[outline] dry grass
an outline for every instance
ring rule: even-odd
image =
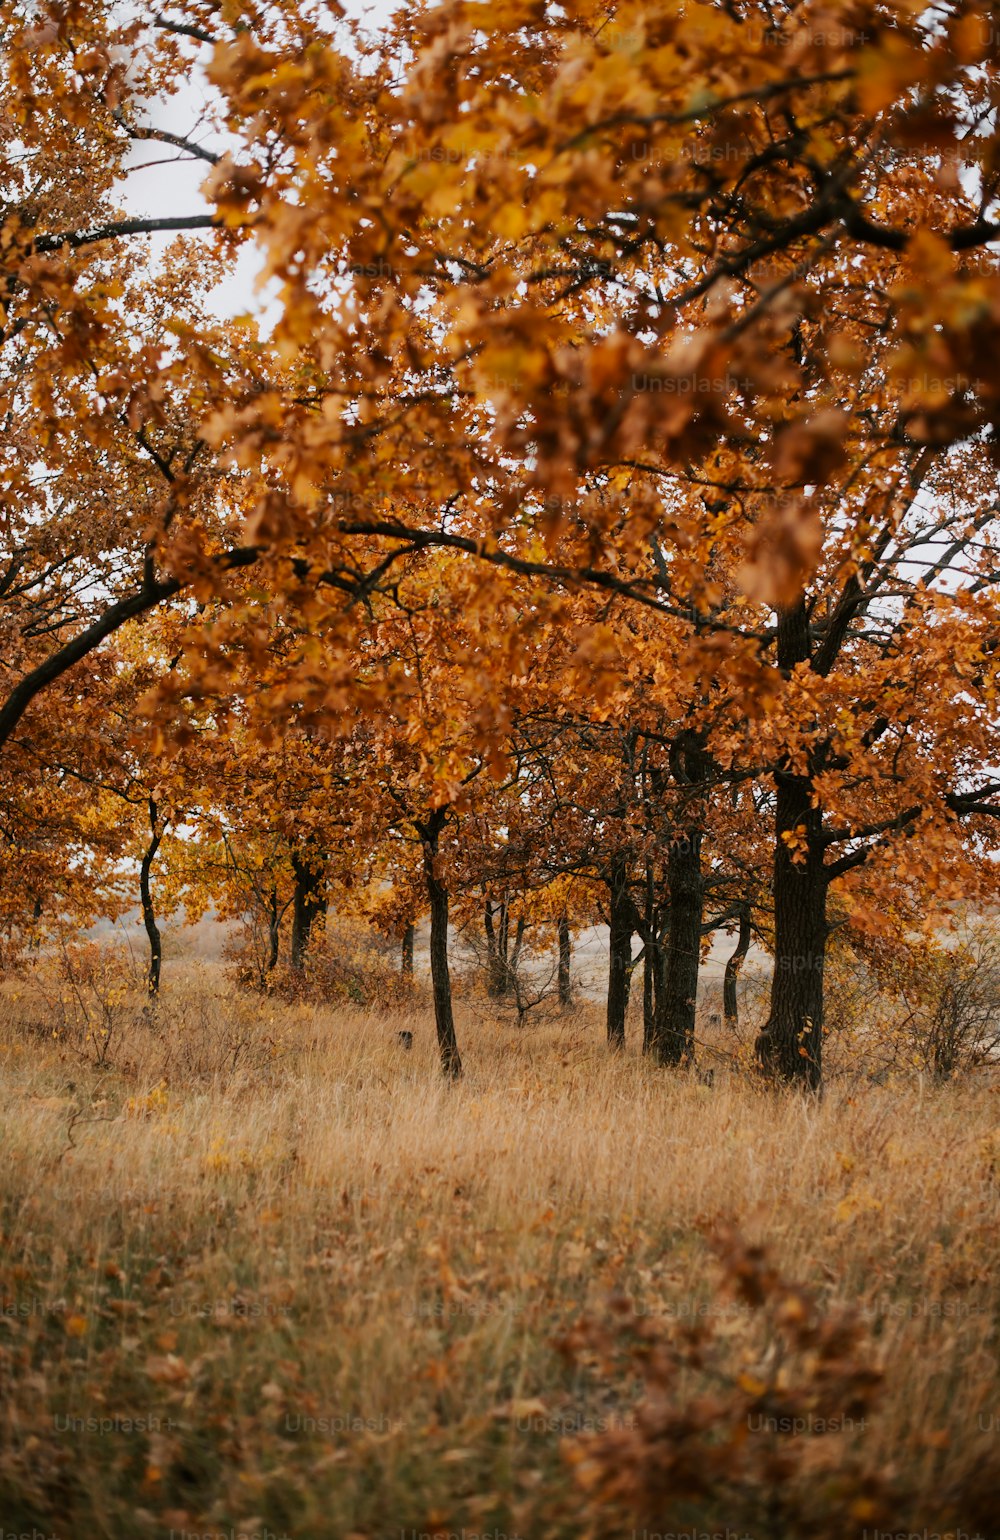
[[[392,1537],[439,1533],[520,1537],[642,1532],[645,1519],[599,1509],[574,1450],[578,1436],[627,1428],[642,1378],[602,1374],[598,1356],[556,1349],[581,1314],[607,1323],[625,1294],[665,1337],[695,1321],[752,1389],[775,1339],[753,1310],[723,1291],[708,1238],[728,1225],[766,1247],[782,1274],[811,1286],[821,1314],[848,1303],[861,1309],[864,1364],[884,1370],[884,1388],[864,1422],[797,1442],[807,1456],[788,1477],[767,1465],[759,1492],[673,1499],[648,1532],[706,1530],[796,1540],[768,1482],[808,1481],[815,1450],[846,1457],[887,1485],[893,1511],[832,1488],[831,1534],[874,1533],[873,1525],[997,1535],[983,1511],[982,1469],[995,1467],[1000,1425],[994,1317],[1000,1251],[997,1100],[989,1085],[929,1090],[916,1081],[850,1090],[835,1083],[821,1104],[760,1092],[735,1075],[717,1074],[714,1086],[653,1070],[632,1053],[608,1060],[595,1013],[521,1032],[463,1010],[464,1081],[449,1087],[436,1075],[431,1024],[422,1012],[375,1017],[237,998],[208,970],[166,994],[156,1023],[122,1025],[102,1068],[65,1037],[52,1040],[22,999],[7,998],[0,1036],[3,1070],[0,1529],[66,1537],[237,1534]],[[706,1390],[694,1361],[671,1393],[696,1398]],[[412,1054],[397,1043],[401,1028],[415,1031]]]

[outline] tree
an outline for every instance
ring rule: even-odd
[[[854,613],[855,566],[882,575],[884,558],[865,555],[877,498],[952,445],[989,430],[997,384],[991,334],[999,286],[988,245],[1000,232],[995,216],[996,41],[974,6],[951,5],[943,19],[863,5],[822,28],[803,10],[692,8],[678,54],[679,13],[667,4],[550,18],[531,7],[499,8],[486,17],[449,5],[400,23],[382,47],[401,67],[391,81],[375,72],[362,101],[332,49],[305,64],[251,32],[216,47],[210,71],[239,126],[283,143],[331,146],[299,161],[292,198],[282,176],[218,182],[218,209],[235,222],[257,209],[255,229],[287,297],[276,335],[313,382],[260,413],[249,394],[213,425],[218,443],[281,446],[295,495],[265,497],[257,523],[271,541],[321,539],[322,563],[347,569],[349,541],[370,537],[375,571],[436,543],[559,585],[581,579],[693,627],[692,674],[708,659],[762,702],[809,657],[803,630],[820,623],[801,586],[833,544],[843,553],[833,639]],[[816,1079],[821,1035],[823,920],[815,773],[800,774],[793,754],[776,765],[776,983],[761,1061],[774,1074]],[[674,934],[674,973],[685,1018],[664,1040],[668,1055],[689,1033],[691,949]],[[756,604],[735,615],[719,612],[722,571]],[[678,878],[683,850],[693,871],[698,836],[674,846]],[[366,146],[362,164],[344,165],[343,143]],[[617,963],[613,1036],[626,975]],[[331,377],[327,360],[351,358],[349,373]],[[260,114],[262,82],[282,79]],[[937,176],[943,159],[966,174]],[[705,84],[692,108],[691,80]]]
[[[754,903],[776,954],[770,1014],[757,1056],[772,1078],[819,1085],[830,890],[862,930],[901,850],[921,853],[928,891],[986,884],[996,765],[995,417],[1000,394],[996,34],[972,0],[921,13],[908,6],[622,5],[548,9],[516,0],[483,11],[459,0],[397,16],[372,43],[314,7],[257,0],[230,16],[198,0],[177,22],[71,9],[27,27],[5,6],[7,80],[25,102],[5,155],[16,207],[3,215],[8,267],[0,383],[9,436],[0,464],[10,550],[0,589],[11,672],[0,715],[4,756],[21,730],[40,744],[38,700],[133,619],[182,599],[184,668],[169,669],[152,702],[163,737],[184,732],[188,701],[212,701],[218,723],[265,747],[293,743],[302,765],[262,764],[267,827],[289,842],[295,963],[332,883],[350,878],[353,838],[372,869],[406,847],[407,892],[419,867],[433,919],[439,1037],[445,1069],[456,1058],[447,959],[447,905],[533,894],[572,874],[587,903],[603,885],[612,932],[608,1041],[623,1041],[635,932],[645,946],[644,1037],[662,1063],[687,1063],[694,1050],[698,959],[705,934]],[[127,150],[154,137],[209,166],[205,217],[154,222],[184,236],[150,275],[129,245],[154,226],[112,205]],[[213,320],[209,291],[242,242],[253,240],[281,294],[273,332]],[[166,97],[181,69],[204,69],[227,139],[216,148],[148,126],[141,101]],[[737,839],[758,814],[770,841],[770,895],[761,889]],[[323,806],[329,768],[357,805]],[[203,787],[221,831],[232,799]]]

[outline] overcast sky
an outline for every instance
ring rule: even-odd
[[[149,217],[184,216],[206,212],[209,208],[199,189],[210,169],[206,162],[183,158],[169,146],[142,141],[133,147],[128,177],[121,185],[122,204],[131,215]],[[203,124],[212,98],[209,86],[197,65],[189,78],[168,102],[149,102],[145,121],[152,126],[197,139],[216,152],[226,148],[225,138]],[[254,287],[262,264],[258,253],[249,245],[240,252],[236,272],[216,290],[216,303],[220,316],[233,316],[250,311],[265,315],[268,298]],[[344,0],[345,10],[375,33],[398,6],[398,0]],[[162,250],[171,237],[155,237],[152,250]],[[207,46],[197,50],[206,59],[210,51]],[[168,4],[164,13],[172,14]]]

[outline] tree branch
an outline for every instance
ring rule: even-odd
[[[40,236],[32,244],[31,250],[36,253],[48,253],[58,251],[67,246],[77,250],[86,245],[131,235],[153,234],[174,231],[219,229],[223,227],[217,217],[210,215],[192,215],[158,218],[137,218],[115,221],[88,231],[72,231]]]
[[[78,663],[127,622],[146,613],[183,590],[190,580],[173,577],[145,584],[134,593],[114,603],[86,629],[49,656],[22,678],[9,694],[0,711],[0,748],[6,742],[35,697]],[[218,571],[227,571],[251,565],[258,559],[259,553],[254,547],[232,549],[213,560]]]

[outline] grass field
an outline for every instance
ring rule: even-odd
[[[879,1086],[834,1080],[821,1103],[772,1094],[720,1069],[712,1086],[648,1067],[635,1052],[610,1060],[590,1008],[520,1033],[465,1004],[459,1022],[467,1074],[452,1087],[436,1075],[431,1019],[420,1010],[372,1015],[239,998],[209,970],[165,995],[156,1022],[120,1025],[102,1066],[7,992],[2,1025],[0,1533],[57,1536],[397,1537],[561,1537],[711,1533],[771,1540],[909,1532],[1000,1535],[1000,1394],[995,1317],[1000,1249],[1000,1125],[996,1082],[933,1089],[914,1078]],[[416,1034],[411,1054],[396,1039],[403,1027]]]

